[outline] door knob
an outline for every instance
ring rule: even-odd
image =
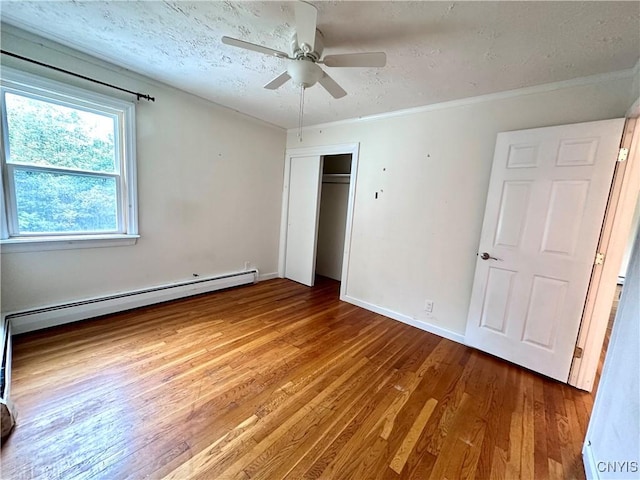
[[[481,259],[484,260],[489,260],[489,259],[493,260],[500,261],[501,259],[491,256],[488,252],[483,252],[480,256]]]

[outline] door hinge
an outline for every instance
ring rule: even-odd
[[[574,350],[574,358],[582,358],[583,354],[583,348],[581,347],[576,346]]]
[[[597,252],[595,257],[594,264],[595,265],[602,265],[604,262],[605,255],[603,253]]]
[[[627,148],[620,148],[619,151],[619,153],[617,161],[620,162],[626,161],[628,157],[629,149]]]

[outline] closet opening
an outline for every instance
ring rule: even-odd
[[[332,281],[340,282],[342,278],[349,197],[351,177],[352,154],[323,155],[317,240],[316,259],[316,283],[321,284],[326,284]]]
[[[322,279],[325,286],[332,283],[343,300],[347,298],[351,244],[351,234],[359,156],[359,144],[354,144],[308,147],[287,150],[285,161],[278,272],[278,276],[312,287],[316,284],[316,278]]]

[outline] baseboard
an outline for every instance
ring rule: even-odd
[[[163,302],[237,286],[255,283],[259,277],[259,272],[255,269],[210,277],[201,277],[187,281],[155,286],[150,288],[131,291],[100,297],[80,300],[63,304],[49,306],[6,314],[6,318],[10,320],[13,334],[19,334],[59,325]]]
[[[278,272],[271,272],[273,273],[264,274],[260,274],[258,280],[259,281],[263,281],[279,278],[279,276]]]
[[[427,322],[415,319],[403,314],[363,301],[347,295],[346,295],[341,298],[341,300],[401,322],[415,327],[428,332],[464,345],[464,335],[459,334]]]
[[[582,450],[583,462],[584,467],[587,480],[599,480],[600,476],[598,471],[596,467],[596,463],[591,446],[586,439]]]

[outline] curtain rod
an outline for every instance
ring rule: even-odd
[[[79,74],[32,59],[10,52],[4,50],[0,50],[0,53],[50,69],[60,72],[95,83],[114,89],[128,93],[136,96],[138,100],[143,99],[150,101],[155,102],[155,97],[150,96],[150,95],[132,91],[98,80]]]

